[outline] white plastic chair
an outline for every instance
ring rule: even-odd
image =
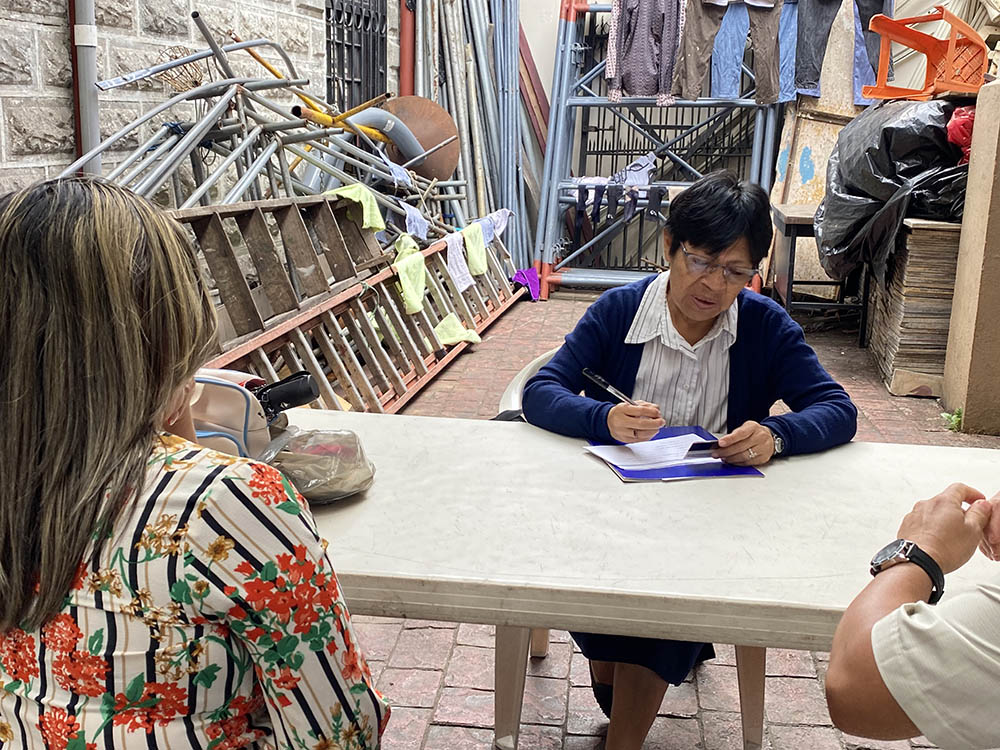
[[[510,381],[499,401],[499,412],[510,410],[520,410],[521,406],[523,389],[527,381],[537,373],[554,355],[558,351],[558,347],[541,355],[530,362]]]
[[[558,351],[558,347],[539,356],[526,365],[511,381],[500,398],[498,411],[521,410],[523,389],[528,380],[536,374],[554,355]],[[547,656],[549,644],[549,630],[544,628],[533,628],[531,632],[530,647],[530,656],[538,658]]]

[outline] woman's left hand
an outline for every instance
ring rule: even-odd
[[[774,439],[770,429],[754,421],[748,421],[736,429],[718,440],[719,447],[713,452],[713,456],[733,465],[748,466],[762,465],[768,462],[774,453]]]

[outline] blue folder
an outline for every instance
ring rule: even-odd
[[[763,473],[753,466],[737,466],[724,463],[705,463],[667,467],[645,470],[627,470],[605,461],[608,466],[625,482],[654,481],[663,481],[720,477],[752,476],[763,477]],[[716,439],[708,431],[699,426],[663,427],[651,440],[681,436],[687,434],[694,434],[707,441]],[[591,441],[591,445],[601,445],[602,443]]]

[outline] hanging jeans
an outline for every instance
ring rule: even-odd
[[[854,51],[854,103],[858,106],[867,106],[874,101],[865,97],[862,92],[865,85],[875,85],[876,81],[875,66],[871,62],[868,54],[866,38],[861,25],[860,11],[856,3],[854,9],[855,24]],[[889,78],[892,79],[892,65],[890,60],[889,73]],[[887,5],[892,6],[892,0],[888,0]],[[891,11],[891,7],[886,10]]]
[[[672,93],[679,98],[692,100],[700,97],[702,84],[706,76],[714,46],[714,42],[728,7],[704,3],[700,0],[687,0],[685,25],[673,80]],[[758,104],[770,104],[779,100],[779,68],[780,62],[778,36],[782,5],[781,0],[777,0],[771,8],[748,5],[749,29],[754,58],[754,71],[756,82],[756,94],[755,99]]]
[[[741,68],[749,25],[749,17],[744,4],[740,3],[729,6],[715,40],[712,61],[712,98],[733,99],[740,97]],[[795,101],[797,92],[817,98],[821,95],[819,88],[797,90],[795,84],[798,2],[786,0],[782,8],[779,32],[780,62],[780,87],[779,102]],[[862,96],[862,86],[875,84],[875,73],[869,60],[861,25],[859,9],[855,3],[854,11],[855,19],[854,63],[853,73],[854,103],[859,106],[868,106],[873,101]]]
[[[739,98],[745,46],[750,27],[749,14],[745,3],[729,4],[714,43],[714,50],[712,55],[711,94],[712,98],[733,99]],[[795,79],[795,58],[798,0],[785,0],[781,11],[779,27],[779,47],[780,55],[779,74],[780,90],[778,102],[794,101],[796,97]]]
[[[803,93],[810,93],[819,89],[820,74],[833,22],[844,0],[799,0],[799,11],[796,56],[796,87]],[[864,44],[871,67],[877,70],[880,46],[880,38],[878,34],[869,30],[870,18],[879,13],[892,14],[892,0],[854,0],[857,19],[864,33]]]

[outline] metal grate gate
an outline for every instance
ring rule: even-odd
[[[387,0],[326,0],[327,81],[327,99],[342,111],[359,105],[385,92],[387,85]]]

